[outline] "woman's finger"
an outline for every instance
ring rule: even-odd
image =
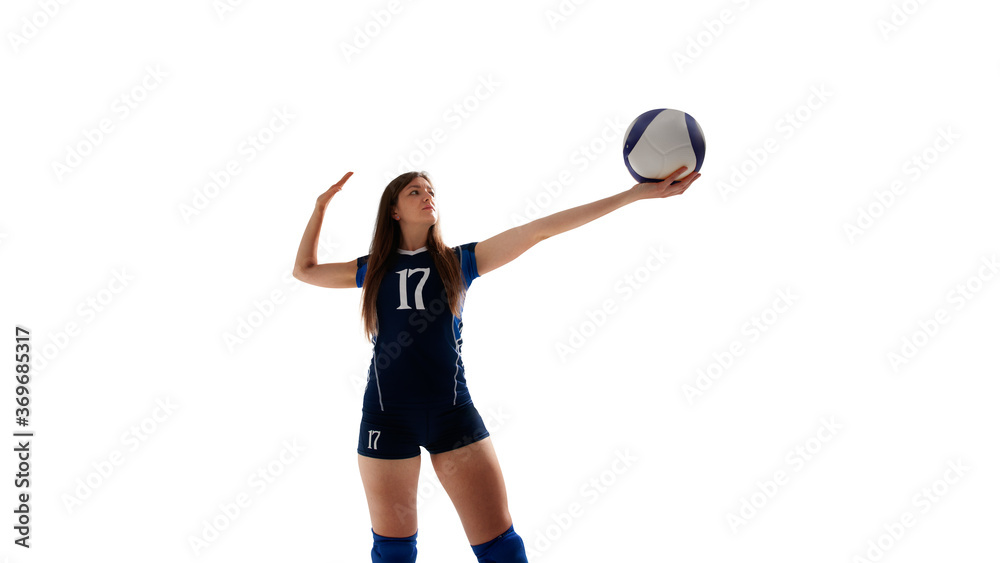
[[[674,180],[686,170],[687,170],[687,166],[682,166],[676,170],[669,175],[662,182],[669,182]]]
[[[341,180],[334,184],[334,186],[340,186],[344,184],[351,175],[353,175],[353,171],[350,171],[345,174]]]

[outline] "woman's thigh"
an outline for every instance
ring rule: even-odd
[[[408,537],[417,532],[417,517],[416,508],[420,461],[420,455],[406,459],[381,459],[359,455],[359,468],[368,503],[373,530],[377,534],[389,537]]]
[[[431,455],[432,464],[438,477],[457,510],[470,544],[477,545],[492,540],[508,529],[512,523],[508,508],[505,484],[491,439],[487,437],[471,444],[446,452]]]

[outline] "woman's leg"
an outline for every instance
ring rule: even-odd
[[[398,538],[411,536],[417,532],[417,515],[416,508],[420,461],[420,456],[399,460],[379,459],[358,454],[359,466],[369,508],[373,532],[379,535]]]
[[[437,476],[455,506],[471,545],[477,545],[495,539],[513,524],[508,510],[506,489],[496,454],[490,436],[462,447],[430,456]]]
[[[508,508],[505,484],[491,439],[483,421],[474,405],[471,402],[431,414],[428,420],[430,438],[427,446],[436,474],[456,508],[473,551],[481,563],[527,563],[523,541],[513,528]]]

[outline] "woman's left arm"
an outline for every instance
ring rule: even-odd
[[[675,178],[684,172],[687,167],[681,167],[661,182],[637,184],[625,191],[599,200],[555,213],[505,231],[478,243],[475,248],[477,268],[480,276],[508,263],[542,240],[570,230],[592,221],[625,205],[642,199],[667,197],[683,193],[701,174],[696,173],[690,174],[675,185],[671,185]]]

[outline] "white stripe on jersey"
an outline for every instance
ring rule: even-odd
[[[380,406],[382,411],[385,411],[384,406],[382,402],[382,397],[379,382],[377,368],[377,358],[373,363],[373,368],[375,372],[377,388],[378,392]]]

